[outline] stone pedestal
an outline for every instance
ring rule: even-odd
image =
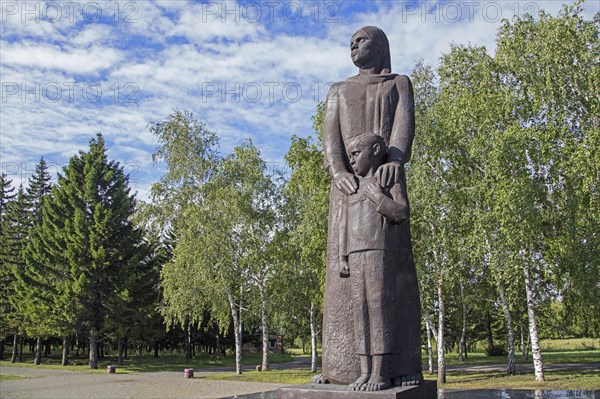
[[[348,390],[347,385],[321,384],[308,384],[296,386],[284,387],[277,390],[277,399],[437,399],[437,383],[434,381],[424,381],[424,383],[418,386],[400,387],[375,392],[355,391]]]

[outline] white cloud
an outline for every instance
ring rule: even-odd
[[[227,39],[227,41],[236,41],[255,38],[266,33],[263,26],[249,21],[241,17],[239,6],[236,10],[234,3],[218,2],[206,4],[197,4],[186,7],[180,16],[174,28],[167,34],[170,36],[184,36],[192,42],[201,44],[214,39]],[[224,10],[228,5],[233,13],[229,15]]]
[[[55,69],[72,73],[87,74],[94,73],[112,66],[121,59],[122,55],[119,51],[108,47],[102,47],[94,45],[88,49],[72,48],[67,48],[51,44],[39,44],[27,41],[16,43],[9,43],[3,40],[1,43],[2,47],[3,65],[28,68]]]
[[[510,18],[515,12],[516,2],[481,2],[470,8],[463,2],[429,2],[410,9],[412,3],[383,1],[369,5],[370,12],[344,14],[341,6],[337,24],[305,25],[307,18],[294,24],[281,16],[281,8],[276,9],[273,24],[253,23],[235,14],[222,14],[201,4],[184,1],[118,2],[118,23],[86,21],[80,15],[72,22],[65,16],[59,21],[21,22],[20,16],[9,15],[2,25],[1,60],[2,84],[17,84],[18,92],[8,97],[4,85],[0,125],[2,165],[34,165],[42,154],[58,165],[80,150],[86,149],[90,137],[101,131],[110,144],[108,155],[135,169],[131,186],[145,198],[160,169],[151,164],[151,155],[157,140],[148,132],[147,122],[163,120],[175,108],[190,110],[221,137],[222,151],[227,152],[250,136],[267,161],[281,164],[291,136],[313,134],[311,117],[317,103],[325,97],[328,82],[343,80],[357,72],[349,57],[349,41],[354,30],[365,25],[379,25],[390,38],[393,72],[408,74],[420,58],[435,66],[441,54],[449,51],[451,42],[486,46],[489,52],[494,50],[495,35],[500,23],[492,14],[491,3],[498,4],[501,15]],[[31,91],[36,81],[43,86],[53,82],[63,86],[76,80],[80,85],[72,102],[64,92],[60,101],[51,101],[41,93],[41,99],[21,91],[21,82]],[[89,101],[80,89],[86,85],[99,85],[103,89],[98,102]],[[525,3],[536,5],[554,15],[562,7],[557,0]],[[463,13],[461,22],[452,13],[451,3]],[[596,11],[588,1],[589,15]],[[114,7],[114,2],[106,2],[104,8]],[[130,95],[139,103],[127,103]],[[518,3],[522,14],[524,3]]]
[[[168,15],[164,15],[166,10],[177,11],[183,7],[187,7],[188,2],[180,1],[174,1],[157,3],[150,1],[137,1],[135,2],[121,3],[120,25],[131,34],[139,35],[145,37],[151,38],[154,42],[163,43],[166,37],[175,27],[175,23]],[[126,3],[127,9],[124,8]]]
[[[78,47],[85,47],[87,48],[99,45],[106,45],[112,43],[116,36],[115,30],[111,26],[104,24],[90,24],[81,31],[72,31],[68,43]]]

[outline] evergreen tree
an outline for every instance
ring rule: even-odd
[[[24,296],[22,304],[26,306],[26,312],[31,321],[28,327],[28,332],[33,335],[38,335],[34,363],[38,366],[41,362],[42,340],[41,333],[50,334],[52,327],[46,316],[51,308],[52,294],[47,287],[48,283],[43,272],[44,268],[40,270],[31,270],[29,264],[21,271],[29,276],[22,281],[26,285],[19,288]],[[51,191],[51,179],[46,161],[41,157],[40,162],[36,165],[34,174],[28,180],[28,185],[24,195],[24,218],[20,221],[27,231],[26,240],[22,244],[22,251],[34,233],[34,229],[41,224],[43,204]]]
[[[29,215],[28,220],[30,227],[41,223],[43,203],[48,195],[50,194],[52,186],[51,181],[51,177],[48,171],[48,166],[45,160],[41,158],[39,163],[36,165],[34,174],[28,179],[28,186],[26,190],[25,199],[27,203],[28,211]]]
[[[7,260],[9,244],[7,215],[11,202],[15,197],[15,189],[12,185],[12,181],[3,173],[0,176],[0,337],[5,337],[10,331],[12,327],[9,322],[9,315],[12,313],[13,309],[9,301],[13,287],[13,276],[11,271],[10,264]],[[0,361],[3,357],[4,347],[4,339],[0,339]]]
[[[8,311],[3,315],[14,335],[13,346],[13,355],[11,361],[16,361],[17,352],[16,347],[16,343],[19,335],[25,332],[26,328],[30,325],[31,317],[27,311],[27,298],[26,291],[19,288],[29,285],[23,280],[26,279],[25,270],[25,263],[23,257],[23,248],[26,243],[29,231],[26,222],[28,216],[24,190],[21,184],[14,200],[10,202],[7,208],[5,228],[5,234],[6,240],[3,246],[3,261],[6,272],[6,277],[8,284],[4,286],[6,290],[8,302],[7,304]]]
[[[7,257],[13,277],[11,297],[13,325],[17,332],[25,332],[31,336],[37,336],[36,354],[34,364],[41,364],[42,337],[50,334],[52,325],[47,322],[47,315],[51,307],[44,269],[32,268],[26,261],[24,251],[32,236],[35,227],[39,225],[44,202],[51,189],[50,176],[47,171],[47,165],[43,159],[36,165],[35,174],[29,178],[27,190],[20,189],[16,200],[11,204],[7,229],[9,238],[7,248],[9,253]]]
[[[54,299],[57,311],[52,316],[68,329],[75,328],[85,331],[89,336],[89,368],[97,368],[97,343],[108,318],[122,306],[122,302],[128,300],[132,282],[131,273],[135,274],[140,259],[141,235],[133,226],[131,220],[135,204],[134,197],[130,194],[127,177],[118,163],[107,159],[105,141],[99,133],[90,143],[88,152],[81,152],[70,160],[53,191],[53,195],[43,208],[42,222],[27,250],[29,267],[39,270],[43,268],[49,269],[46,274],[54,292]]]

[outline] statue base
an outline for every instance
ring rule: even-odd
[[[322,384],[308,384],[296,386],[284,387],[277,390],[277,399],[437,399],[437,382],[425,380],[422,384],[415,386],[402,386],[379,391],[356,391],[348,390],[348,385]]]

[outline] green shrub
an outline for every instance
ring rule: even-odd
[[[497,345],[493,347],[487,347],[485,351],[487,357],[495,356],[505,356],[508,354],[504,345]]]

